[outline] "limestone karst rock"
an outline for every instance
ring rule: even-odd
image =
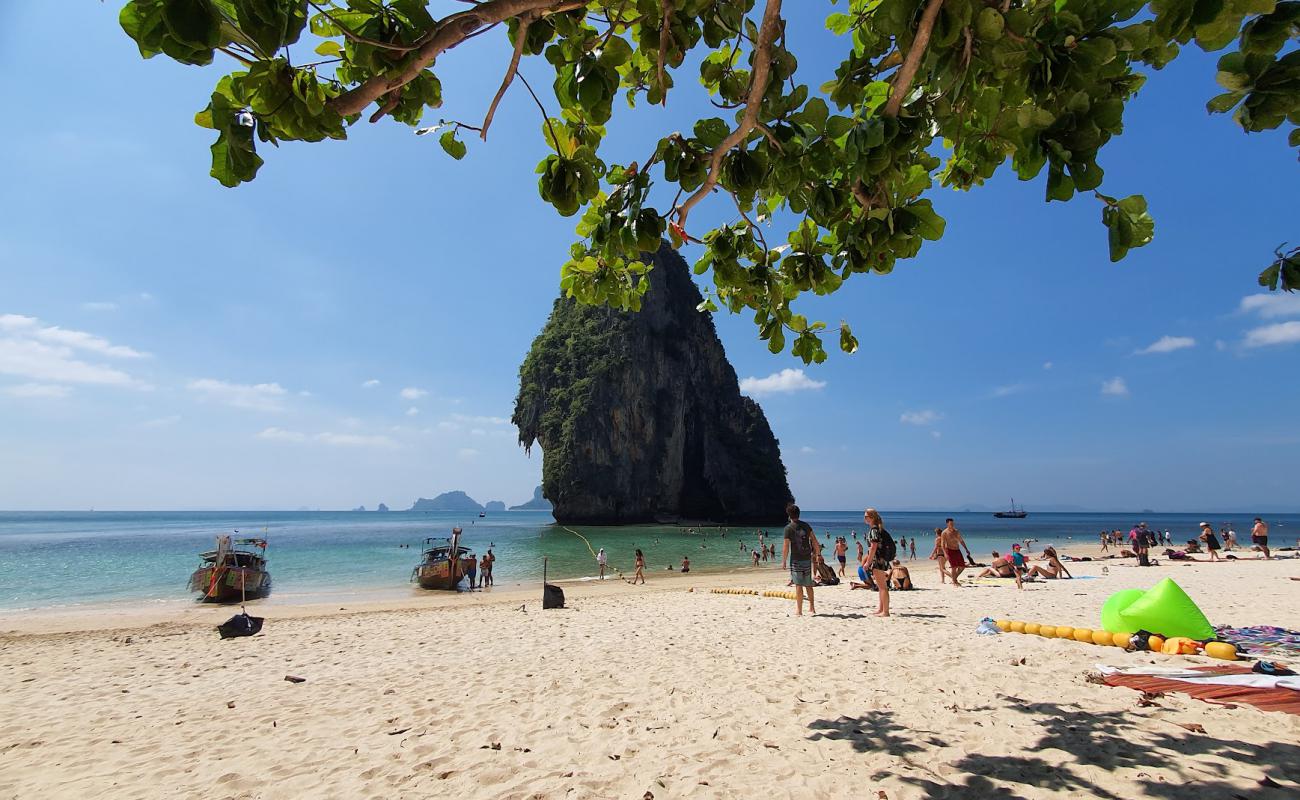
[[[791,496],[777,442],[759,405],[740,394],[736,374],[728,362],[709,314],[696,310],[702,299],[680,255],[665,246],[655,255],[650,288],[638,313],[625,313],[560,298],[522,366],[513,419],[525,449],[538,442],[543,450],[543,493],[553,504],[556,521],[607,525],[680,519],[778,525]]]

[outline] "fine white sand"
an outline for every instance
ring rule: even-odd
[[[537,591],[420,598],[386,609],[261,606],[268,623],[258,638],[220,641],[211,626],[233,613],[228,607],[145,612],[124,622],[120,613],[0,616],[0,793],[0,798],[426,798],[825,798],[1028,797],[1276,798],[1300,796],[1300,717],[1167,695],[1141,708],[1138,692],[1088,683],[1084,674],[1099,662],[1118,665],[1208,663],[1209,659],[1161,656],[1021,635],[976,636],[974,627],[983,615],[1092,628],[1108,594],[1173,575],[1215,623],[1300,625],[1300,560],[1137,568],[1113,562],[1070,564],[1073,572],[1098,578],[1015,587],[940,588],[931,561],[911,562],[919,591],[894,594],[894,618],[874,619],[875,594],[842,586],[817,591],[819,616],[795,618],[792,601],[707,593],[709,587],[784,588],[785,575],[773,567],[723,575],[650,575],[649,587],[632,589],[621,582],[568,584],[569,609],[542,612]]]

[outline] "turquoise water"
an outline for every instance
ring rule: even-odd
[[[545,556],[553,579],[582,578],[594,575],[594,561],[582,539],[555,525],[548,512],[500,512],[481,519],[459,513],[253,512],[0,512],[0,611],[119,601],[161,601],[186,599],[186,580],[198,563],[197,554],[213,546],[216,535],[238,530],[242,536],[266,535],[270,544],[267,553],[274,584],[273,602],[302,602],[359,592],[412,593],[408,580],[425,536],[446,536],[454,524],[465,528],[465,543],[480,552],[495,545],[497,586],[540,580]],[[749,557],[739,544],[756,545],[756,528],[711,529],[693,533],[672,526],[603,527],[575,526],[594,548],[606,547],[613,567],[629,569],[635,547],[645,550],[650,577],[689,556],[695,569],[730,569],[748,567]],[[1139,514],[1033,514],[1025,520],[996,520],[989,514],[954,514],[977,558],[1027,537],[1068,551],[1071,541],[1095,544],[1100,529],[1129,529]],[[1242,541],[1248,540],[1250,514],[1146,514],[1139,517],[1158,529],[1170,529],[1177,543],[1195,536],[1198,521],[1232,522]],[[895,537],[920,535],[917,557],[927,556],[935,527],[942,525],[946,512],[885,513],[886,524]],[[804,515],[822,539],[863,530],[860,511],[844,512],[809,512]],[[1291,546],[1300,534],[1300,515],[1271,515],[1272,544]]]

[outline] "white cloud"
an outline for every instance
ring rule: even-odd
[[[458,457],[464,460],[471,459],[479,455],[479,451],[472,448],[463,448],[457,451]]]
[[[990,395],[995,398],[1005,397],[1011,395],[1024,391],[1027,387],[1024,383],[1015,383],[996,387],[991,391]]]
[[[900,423],[922,426],[929,426],[943,419],[943,414],[934,410],[924,409],[925,410],[907,411],[900,416]]]
[[[476,436],[486,436],[488,432],[484,429],[480,428],[474,428],[470,430],[470,434]]]
[[[274,441],[297,443],[314,442],[330,446],[347,447],[362,447],[395,448],[398,444],[388,436],[380,435],[344,434],[329,432],[322,432],[314,435],[273,427],[269,427],[256,434],[256,438]]]
[[[1183,349],[1194,347],[1196,343],[1195,339],[1191,337],[1166,335],[1146,347],[1134,351],[1134,355],[1143,355],[1168,353]]]
[[[114,302],[91,301],[82,303],[82,308],[89,311],[113,311],[118,309],[118,304]]]
[[[171,415],[145,421],[138,425],[142,428],[160,428],[169,427],[178,423],[183,418],[179,415]]]
[[[438,429],[446,431],[458,431],[462,429],[462,426],[455,422],[444,420],[437,424]]]
[[[86,332],[61,328],[57,326],[42,326],[37,318],[11,314],[0,315],[0,331],[4,331],[52,345],[85,351],[112,358],[139,359],[150,355],[125,346],[115,345],[101,337]]]
[[[1217,340],[1213,343],[1216,350],[1221,352],[1226,350],[1228,346],[1227,343],[1222,340]]]
[[[33,399],[57,399],[66,397],[71,393],[71,388],[61,385],[33,383],[27,383],[1,388],[0,393],[16,398]]]
[[[1119,376],[1102,382],[1101,394],[1112,396],[1126,396],[1130,394],[1125,379]]]
[[[364,381],[361,385],[362,388],[367,388],[367,389],[376,387],[380,385],[380,381],[377,379],[371,379]]]
[[[250,385],[205,378],[189,382],[186,388],[202,395],[205,399],[238,408],[266,411],[278,411],[283,409],[281,398],[288,393],[277,383],[266,383]]]
[[[121,345],[116,345],[101,337],[85,332],[44,325],[37,318],[14,314],[0,314],[0,374],[12,375],[41,383],[72,383],[150,388],[117,367],[85,361],[86,356],[128,359],[144,359],[149,355]]]
[[[299,442],[306,441],[307,437],[304,433],[285,430],[277,427],[269,427],[256,434],[257,438],[276,441]]]
[[[1288,344],[1300,342],[1300,321],[1290,321],[1255,328],[1247,332],[1245,342],[1246,347],[1259,347]]]
[[[402,389],[399,394],[401,398],[408,400],[417,400],[427,395],[428,391],[415,387],[408,387]]]
[[[942,433],[937,430],[932,430],[930,433],[932,437],[937,440],[942,437]]]
[[[415,407],[411,407],[406,410],[406,415],[412,417],[417,416],[420,412],[419,408]]]
[[[309,397],[313,396],[311,391],[306,390],[302,390],[298,392],[299,396],[305,397]]]
[[[75,358],[71,349],[66,347],[54,347],[35,340],[17,338],[0,338],[0,373],[41,381],[121,386],[137,385],[136,381],[128,374],[116,368],[85,362]]]
[[[493,416],[483,416],[467,415],[456,413],[451,415],[451,419],[458,423],[473,425],[507,425],[511,423],[508,418]]]
[[[313,437],[314,440],[332,446],[393,448],[397,446],[396,442],[386,435],[339,434],[330,432],[322,432]]]
[[[817,452],[815,448],[808,446],[802,446],[799,451],[800,453],[805,454],[813,454]]]
[[[751,395],[757,395],[781,393],[789,393],[799,391],[820,389],[826,386],[826,382],[812,379],[807,376],[802,369],[787,368],[762,378],[748,377],[741,380],[739,386],[741,392]]]
[[[138,295],[138,299],[143,302],[151,302],[155,300],[155,296],[148,292],[140,292]]]
[[[1042,368],[1045,370],[1051,370],[1053,367],[1053,361],[1045,361]]]
[[[1238,309],[1243,313],[1255,313],[1264,318],[1273,318],[1295,316],[1300,316],[1300,293],[1280,292],[1275,294],[1271,293],[1250,295],[1243,298]]]

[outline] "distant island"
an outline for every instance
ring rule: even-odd
[[[511,506],[509,510],[514,511],[538,510],[553,511],[553,504],[543,496],[543,486],[536,486],[532,499],[520,505]]]
[[[497,512],[506,511],[507,507],[503,501],[495,500],[493,501],[488,501],[484,506],[484,510],[490,512]]]
[[[380,503],[375,511],[382,513],[389,512],[389,508],[385,503]]]
[[[358,506],[358,507],[351,510],[354,512],[366,512],[366,509],[364,505],[360,506]]]
[[[433,499],[418,498],[409,511],[414,512],[455,511],[468,511],[481,512],[485,508],[464,492],[459,490],[441,493]]]

